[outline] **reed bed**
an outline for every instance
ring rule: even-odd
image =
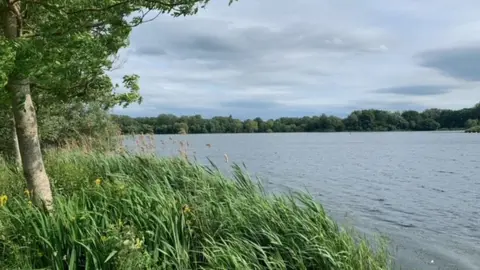
[[[267,195],[257,183],[240,166],[232,165],[233,177],[224,176],[216,169],[199,165],[182,158],[159,159],[151,155],[85,153],[81,151],[58,151],[46,155],[46,166],[52,182],[55,199],[55,212],[45,213],[32,206],[29,200],[30,194],[24,190],[23,177],[17,169],[5,162],[0,162],[0,195],[4,196],[0,202],[0,265],[2,269],[240,269],[322,269],[371,270],[390,269],[392,264],[385,245],[382,241],[370,242],[351,231],[344,230],[328,217],[321,205],[305,194]]]

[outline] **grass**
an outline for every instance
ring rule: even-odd
[[[159,159],[147,156],[92,154],[70,151],[47,155],[46,160],[47,171],[51,177],[55,199],[55,212],[48,214],[40,211],[30,205],[28,193],[24,194],[24,181],[22,176],[13,166],[0,162],[0,195],[8,196],[8,201],[0,207],[0,264],[3,269],[246,269],[341,269],[361,270],[390,269],[390,258],[384,244],[380,242],[369,243],[365,239],[343,229],[328,217],[322,207],[305,194],[269,196],[264,193],[239,166],[233,166],[233,177],[228,178],[215,170],[190,163],[182,159]]]

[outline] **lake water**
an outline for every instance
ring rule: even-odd
[[[190,156],[195,155],[199,162],[207,163],[207,156],[223,170],[228,170],[230,165],[225,162],[226,153],[230,162],[245,163],[249,172],[262,178],[268,191],[282,192],[291,189],[308,191],[320,202],[335,219],[344,224],[354,226],[359,230],[368,234],[380,233],[387,235],[392,242],[397,262],[403,269],[480,269],[480,135],[457,132],[395,132],[389,133],[301,133],[279,134],[227,134],[155,136],[156,153],[163,156],[178,155],[179,141],[189,141],[188,151]]]

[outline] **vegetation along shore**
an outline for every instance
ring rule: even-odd
[[[30,193],[26,189],[24,178],[14,165],[3,162],[0,166],[0,191],[2,198],[0,209],[0,265],[5,269],[347,269],[355,270],[390,269],[390,258],[383,242],[370,243],[352,231],[345,231],[326,215],[324,209],[305,194],[267,196],[257,184],[238,166],[233,166],[233,178],[228,178],[217,171],[191,163],[183,158],[159,159],[149,155],[109,154],[85,153],[81,151],[53,151],[46,155],[46,165],[53,187],[55,211],[48,213],[32,206]]]
[[[210,119],[204,119],[200,115],[190,116],[177,116],[169,114],[161,114],[157,117],[132,117],[115,114],[114,119],[120,126],[123,133],[130,134],[145,134],[149,133],[164,134],[188,133],[192,134],[205,133],[252,133],[257,132],[261,133],[272,132],[327,132],[356,131],[422,131],[445,130],[461,130],[473,128],[472,131],[477,130],[476,126],[480,126],[480,102],[472,107],[458,110],[430,109],[420,112],[411,110],[400,112],[393,112],[371,109],[354,111],[345,118],[323,115],[318,116],[292,117],[264,120],[259,117],[245,120],[236,119],[231,116],[227,117],[214,117]]]

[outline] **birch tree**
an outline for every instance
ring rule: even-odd
[[[114,56],[120,49],[128,45],[128,38],[132,28],[146,22],[147,14],[168,14],[176,17],[196,14],[209,0],[27,0],[0,0],[0,80],[0,91],[6,91],[14,118],[22,165],[28,188],[32,194],[35,205],[50,211],[54,205],[49,179],[45,170],[41,151],[34,103],[32,99],[32,91],[38,88],[54,98],[49,102],[54,102],[58,99],[69,100],[90,99],[103,101],[107,106],[120,105],[124,106],[140,100],[137,75],[128,75],[124,76],[124,86],[131,91],[119,95],[114,92],[115,86],[104,71],[112,67]]]

